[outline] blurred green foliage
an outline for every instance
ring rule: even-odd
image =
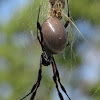
[[[30,36],[31,31],[36,37],[36,23],[39,5],[41,4],[41,8],[40,21],[41,24],[46,19],[48,11],[48,9],[46,9],[48,6],[48,0],[45,1],[41,0],[34,0],[27,6],[23,9],[20,9],[20,11],[16,13],[10,21],[5,26],[1,26],[0,24],[0,35],[6,34],[5,35],[7,36],[6,39],[5,43],[0,46],[0,59],[4,58],[7,62],[5,65],[7,68],[7,70],[0,70],[0,84],[8,83],[9,84],[12,86],[13,93],[7,98],[2,98],[4,97],[0,96],[0,100],[20,100],[21,96],[22,97],[29,92],[32,86],[35,82],[37,78],[37,76],[40,60],[40,56],[42,52],[40,45],[34,44],[32,38],[30,38],[31,34]],[[100,19],[99,21],[100,15],[99,9],[100,7],[100,0],[81,0],[83,1],[77,0],[70,0],[69,3],[71,17],[72,17],[74,21],[82,18],[85,19],[89,20],[91,23],[100,24]],[[70,65],[72,69],[73,69],[78,66],[81,65],[81,58],[78,54],[76,49],[78,48],[77,44],[78,43],[74,42],[73,46],[66,48],[65,52],[56,56],[55,56],[57,63],[57,65],[60,65],[64,67],[65,69],[66,65],[69,70],[70,70]],[[52,78],[52,71],[51,66],[49,67],[43,67],[43,78],[41,82],[41,84],[37,93],[36,100],[52,100],[52,95],[54,84]],[[28,44],[23,44],[18,36],[19,36],[20,33],[22,36],[22,32],[24,34],[28,34]],[[88,92],[91,96],[94,93],[97,87],[100,87],[100,84],[99,84],[96,86]],[[94,96],[95,98],[95,100],[99,100],[100,98],[100,92],[99,92]],[[71,33],[69,32],[70,41],[71,41],[71,37],[70,35]],[[13,42],[17,39],[17,44]],[[27,100],[30,98],[28,97],[26,100]],[[17,36],[16,37],[16,38],[13,37]],[[3,66],[4,65],[0,65],[1,66]],[[21,47],[20,45],[21,43]]]
[[[70,3],[71,7],[70,8],[72,17],[75,19],[80,19],[81,18],[86,19],[92,22],[92,23],[99,24],[100,24],[100,19],[99,21],[100,15],[100,11],[99,13],[100,5],[100,1],[98,0],[84,0],[80,2],[80,0],[70,0]]]

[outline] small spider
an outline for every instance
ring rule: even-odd
[[[69,22],[68,20],[64,25],[63,25],[59,19],[55,17],[50,16],[48,19],[46,19],[42,25],[42,27],[39,22],[40,6],[39,9],[37,21],[37,38],[41,46],[43,53],[41,54],[40,61],[40,66],[38,74],[38,77],[36,82],[33,86],[30,92],[20,100],[23,100],[24,99],[31,94],[33,95],[31,96],[30,100],[34,100],[37,90],[40,85],[40,82],[42,78],[42,63],[45,66],[47,66],[51,64],[52,64],[53,74],[53,80],[56,86],[56,90],[57,89],[60,100],[64,100],[64,99],[58,87],[58,83],[59,83],[61,88],[65,94],[66,94],[69,99],[70,100],[71,100],[60,80],[59,73],[59,72],[56,65],[53,55],[53,54],[57,54],[61,53],[68,44],[68,36],[65,28],[68,26]],[[68,18],[69,16],[69,6],[68,8]],[[38,34],[38,33],[38,29],[40,33],[40,38]],[[68,4],[68,0],[67,0],[67,4]]]

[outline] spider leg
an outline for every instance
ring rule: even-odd
[[[68,26],[70,21],[69,20],[65,23],[64,27],[67,28],[67,26]],[[68,12],[68,17],[70,17],[69,12],[69,5],[68,0],[67,0]]]
[[[57,82],[57,79],[54,66],[54,63],[52,62],[53,75],[53,80],[56,86],[56,90],[57,89],[60,100],[64,100],[62,95],[60,91],[59,90]]]
[[[38,73],[38,77],[37,81],[33,86],[30,92],[25,96],[20,100],[22,100],[26,98],[26,97],[30,95],[31,93],[32,95],[30,100],[34,100],[34,98],[36,94],[38,87],[39,87],[42,76],[42,56],[40,59],[40,67]],[[32,93],[33,93],[34,94],[32,94]]]
[[[38,34],[38,30],[41,31],[41,26],[39,22],[39,18],[40,10],[41,5],[40,4],[39,9],[37,20],[37,37],[39,41],[40,45],[41,43],[41,41]]]
[[[71,100],[71,99],[67,93],[65,89],[60,80],[59,73],[58,69],[57,68],[54,58],[53,57],[54,66],[56,71],[56,75],[58,79],[59,85],[60,83],[61,88],[63,91],[67,96],[69,100]]]
[[[42,43],[43,39],[43,36],[41,30],[41,26],[39,22],[40,9],[41,5],[40,4],[39,9],[37,20],[37,38],[42,48],[43,51],[44,49],[44,47]],[[38,31],[38,29],[40,33],[40,37],[39,36]],[[41,37],[41,40],[40,38]]]
[[[36,94],[37,90],[40,85],[40,82],[42,78],[42,56],[40,59],[40,68],[38,74],[38,79],[36,83],[37,83],[37,86],[30,99],[30,100],[34,100],[34,98]]]

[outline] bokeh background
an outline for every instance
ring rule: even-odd
[[[37,78],[40,61],[40,56],[42,52],[40,45],[38,45],[38,42],[36,38],[36,22],[38,11],[39,6],[41,3],[40,23],[42,24],[45,19],[46,19],[48,11],[48,0],[0,0],[0,100],[19,100],[28,93],[31,89]],[[69,34],[69,38],[70,46],[65,49],[63,53],[54,56],[60,73],[61,80],[65,87],[72,100],[100,100],[100,0],[69,0],[69,5],[71,18],[82,33],[88,41],[90,43],[87,43],[72,24],[71,23],[67,29]],[[39,86],[35,100],[59,100],[55,86],[55,85],[52,79],[52,68],[51,66],[45,67],[43,66],[43,75],[40,87]],[[63,95],[65,99],[66,100],[68,100],[64,93]],[[63,23],[68,20],[66,19],[68,18],[64,18]],[[25,99],[25,100],[29,100],[30,96]],[[66,10],[65,13],[67,14]]]

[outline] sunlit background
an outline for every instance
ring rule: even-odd
[[[0,0],[0,100],[19,100],[28,93],[29,93],[34,83],[36,82],[40,63],[40,56],[42,52],[40,45],[38,45],[38,42],[36,36],[36,22],[38,11],[39,6],[41,3],[40,23],[42,24],[45,19],[46,19],[48,12],[48,0]],[[61,80],[67,91],[72,100],[100,100],[100,0],[69,0],[70,17],[85,37],[87,40],[86,42],[76,29],[71,23],[67,29],[69,34],[69,38],[70,46],[65,49],[63,53],[54,56],[58,67],[61,79]],[[42,75],[43,75],[40,87],[39,88],[36,95],[35,100],[60,100],[57,93],[54,82],[53,83],[52,77],[53,75],[51,66],[45,67],[43,65],[43,71]],[[64,93],[63,94],[65,100],[69,100],[68,99]],[[64,23],[67,19],[66,17],[62,22]],[[25,100],[29,100],[30,96],[25,99]]]

